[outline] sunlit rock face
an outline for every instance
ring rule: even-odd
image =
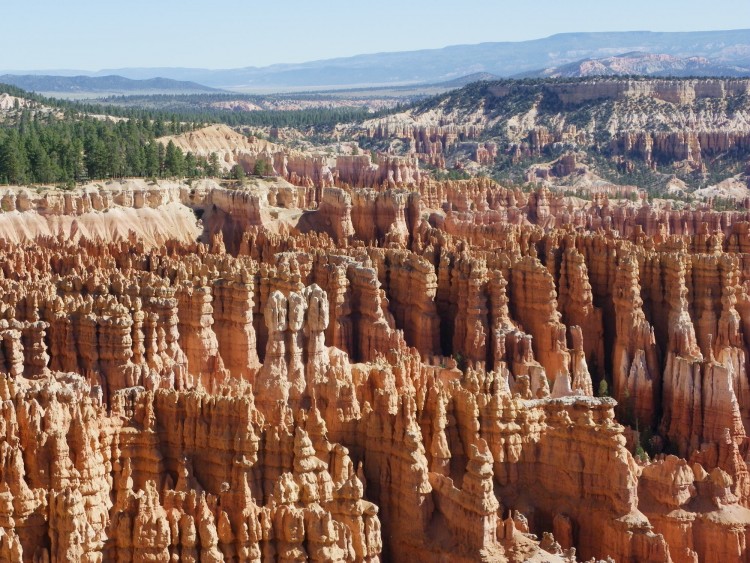
[[[1,196],[13,209],[0,218],[0,559],[16,561],[566,561],[613,558],[618,561],[744,561],[749,559],[745,538],[750,531],[750,475],[745,464],[750,407],[747,361],[750,326],[748,213],[681,210],[599,199],[576,204],[542,188],[531,192],[502,187],[486,179],[440,183],[423,178],[409,186],[409,171],[392,166],[395,185],[317,185],[318,191],[274,180],[232,190],[215,184],[149,186],[138,181],[44,195],[7,187]],[[178,208],[181,222],[152,222]]]

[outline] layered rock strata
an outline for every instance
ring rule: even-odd
[[[529,194],[481,179],[464,182],[422,183],[409,193],[397,189],[326,187],[315,205],[284,198],[297,188],[174,188],[175,203],[204,214],[194,237],[95,236],[83,231],[73,240],[40,232],[0,240],[0,554],[3,560],[149,561],[435,561],[566,561],[613,558],[618,561],[750,561],[745,539],[750,530],[750,477],[746,460],[750,394],[746,367],[750,316],[747,214],[610,204],[605,196],[579,209],[541,188]],[[269,196],[279,211],[309,207],[310,223],[293,225],[267,216]],[[41,198],[15,198],[19,220],[42,213]],[[109,209],[134,205],[136,189],[116,188]],[[69,207],[49,212],[64,224],[88,196],[76,192]],[[310,228],[330,218],[330,234]]]

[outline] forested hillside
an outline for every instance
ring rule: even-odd
[[[176,134],[216,122],[234,125],[282,126],[328,128],[342,121],[358,119],[370,115],[364,108],[319,108],[296,111],[235,112],[217,109],[196,110],[195,106],[177,107],[172,112],[55,100],[28,93],[13,86],[0,84],[0,94],[7,94],[25,102],[7,110],[0,121],[0,183],[20,184],[29,183],[68,183],[94,179],[132,176],[147,177],[188,177],[215,176],[219,174],[218,163],[183,152],[172,144],[162,145],[155,140],[165,135]]]
[[[47,123],[23,116],[18,127],[0,129],[0,182],[13,184],[67,182],[115,177],[136,176],[147,177],[212,175],[217,173],[205,159],[197,159],[191,154],[183,155],[180,149],[170,145],[166,147],[154,140],[160,131],[168,132],[163,123],[134,120],[115,122],[90,118],[61,120]]]

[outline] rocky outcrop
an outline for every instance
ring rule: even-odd
[[[591,371],[601,378],[605,372],[604,340],[602,311],[593,305],[593,295],[588,275],[588,269],[583,255],[574,248],[570,248],[563,253],[560,276],[559,297],[559,305],[564,323],[569,326],[580,326],[581,337],[580,342]]]
[[[194,155],[207,158],[216,153],[223,170],[229,170],[234,166],[241,166],[247,174],[256,172],[259,163],[269,176],[278,176],[296,186],[316,189],[306,203],[316,203],[320,196],[319,189],[341,184],[357,187],[387,186],[392,188],[418,184],[420,180],[419,164],[417,158],[385,155],[378,155],[374,162],[370,154],[354,155],[339,155],[333,158],[323,153],[314,153],[291,150],[280,144],[273,143],[254,136],[248,137],[224,125],[212,125],[197,130],[158,139],[165,147],[170,141],[185,153],[190,152]]]
[[[334,240],[340,243],[344,241],[354,234],[355,230],[352,221],[352,198],[347,192],[339,188],[326,188],[323,193],[317,214],[323,224],[323,228],[331,235]]]
[[[732,479],[718,467],[709,473],[699,464],[689,465],[686,461],[672,455],[644,467],[639,486],[640,499],[639,507],[669,543],[672,559],[676,562],[742,560],[748,556],[741,539],[748,527],[750,512],[738,503],[738,497],[727,490]]]
[[[213,326],[219,346],[219,351],[226,369],[236,377],[246,379],[252,383],[260,364],[257,351],[257,339],[253,319],[253,312],[255,305],[255,274],[242,265],[236,269],[228,271],[223,277],[215,280],[213,284],[213,314],[214,322]]]
[[[497,162],[504,172],[510,170],[529,181],[564,186],[569,190],[599,191],[603,184],[626,194],[632,187],[618,186],[601,181],[613,167],[633,179],[622,183],[642,183],[643,170],[673,166],[689,184],[696,186],[690,173],[720,172],[723,180],[737,175],[750,146],[747,97],[750,81],[744,78],[632,78],[610,76],[585,79],[557,78],[553,81],[526,82],[509,80],[475,83],[411,108],[346,128],[352,136],[373,138],[380,149],[414,155],[432,167],[476,171],[479,166],[491,166]],[[601,161],[602,155],[610,161],[605,166]]]
[[[610,204],[605,195],[578,209],[544,188],[529,194],[478,179],[401,189],[326,187],[308,222],[279,224],[268,212],[299,213],[306,192],[281,184],[236,189],[203,186],[175,189],[181,205],[203,212],[201,241],[168,238],[156,245],[143,239],[35,236],[33,243],[0,240],[0,554],[7,560],[134,560],[505,561],[599,559],[642,561],[745,560],[750,477],[745,460],[750,393],[746,370],[750,316],[747,265],[740,249],[750,248],[744,213]],[[113,209],[139,190],[122,188],[108,194]],[[18,215],[39,213],[40,200],[20,198]],[[331,235],[313,229],[323,217],[331,218]]]
[[[410,157],[398,157],[386,155],[378,155],[374,163],[369,154],[355,156],[339,156],[336,160],[336,171],[338,181],[345,183],[354,188],[368,188],[374,186],[382,186],[388,188],[392,188],[419,185],[420,181],[420,172],[418,160]]]
[[[475,125],[445,125],[434,123],[422,124],[420,119],[415,119],[401,115],[369,121],[357,128],[357,133],[373,139],[382,139],[399,138],[408,144],[408,153],[417,155],[417,158],[434,166],[445,167],[445,161],[444,154],[459,142],[478,138],[482,128]],[[485,153],[477,150],[477,159],[483,157],[490,158],[492,153],[492,146],[484,146]]]
[[[747,80],[735,79],[701,79],[685,80],[650,79],[646,80],[588,80],[570,84],[552,84],[547,86],[558,95],[564,104],[578,104],[590,100],[606,98],[611,99],[621,99],[644,96],[671,103],[684,105],[700,98],[720,98],[741,95],[748,92],[749,85]]]
[[[381,253],[373,251],[370,255],[381,279],[386,293],[389,297],[389,309],[393,314],[396,326],[404,331],[404,338],[408,344],[415,347],[425,358],[439,353],[440,337],[440,320],[437,314],[435,299],[438,282],[433,265],[415,254],[394,249]]]
[[[559,377],[568,377],[570,357],[567,346],[565,325],[560,321],[560,314],[557,309],[557,294],[555,290],[553,278],[538,260],[532,257],[526,257],[512,269],[511,296],[512,294],[511,308],[513,315],[532,336],[535,356],[545,369],[548,378],[553,382]]]
[[[133,241],[150,246],[163,244],[171,239],[188,242],[198,237],[201,232],[190,209],[182,203],[180,185],[167,183],[157,188],[148,185],[143,181],[126,181],[121,183],[110,182],[105,186],[86,186],[71,192],[64,192],[56,190],[34,191],[24,188],[7,188],[0,190],[0,205],[4,213],[0,214],[0,237],[11,243],[20,243],[40,237],[54,237],[61,236],[74,241],[79,239]]]
[[[368,242],[383,241],[387,238],[389,242],[408,243],[411,228],[418,220],[420,213],[419,199],[415,195],[404,190],[392,190],[378,191],[370,189],[357,189],[352,192],[352,206],[351,215],[354,232],[358,238]]]
[[[654,414],[658,408],[658,399],[660,395],[661,373],[657,348],[653,329],[648,322],[642,309],[643,305],[637,260],[631,255],[626,255],[621,258],[615,282],[613,298],[616,316],[616,337],[612,353],[613,361],[613,395],[621,404],[623,420],[633,423],[637,420],[644,429],[654,425]]]
[[[490,142],[476,144],[474,159],[480,165],[490,166],[494,163],[497,156],[497,144]]]
[[[189,372],[199,377],[203,386],[208,389],[213,389],[225,379],[228,375],[219,352],[218,340],[211,326],[214,325],[211,289],[206,280],[197,279],[193,281],[183,281],[177,292],[180,340],[180,347],[186,351]]]

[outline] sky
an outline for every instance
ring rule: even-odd
[[[545,37],[556,33],[584,31],[694,31],[750,28],[750,0],[471,0],[274,0],[227,0],[217,1],[171,0],[24,0],[0,0],[0,70],[82,69],[90,71],[128,67],[178,67],[227,68],[301,62],[367,53],[411,50],[496,41],[519,41]]]

